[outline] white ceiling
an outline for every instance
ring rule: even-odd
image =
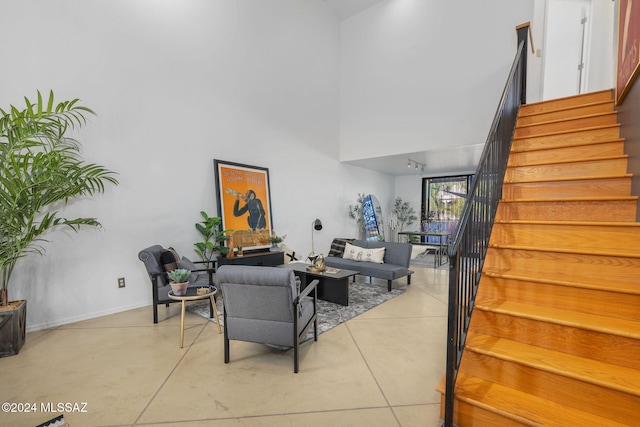
[[[485,144],[475,144],[434,150],[401,154],[383,157],[345,161],[345,163],[373,170],[395,176],[407,176],[411,175],[430,176],[437,176],[474,173],[481,156]],[[424,170],[406,167],[409,159],[425,165]]]
[[[343,20],[348,18],[384,0],[325,0],[331,7],[338,18],[338,19]]]

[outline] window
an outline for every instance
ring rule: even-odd
[[[423,185],[422,209],[421,224],[421,231],[426,232],[446,232],[453,235],[457,226],[466,199],[473,175],[430,178],[423,178]],[[429,236],[425,242],[437,242],[438,237],[433,236]]]

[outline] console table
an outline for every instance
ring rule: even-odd
[[[439,241],[437,244],[432,244],[427,242],[423,242],[415,243],[414,244],[425,246],[425,249],[435,249],[434,260],[434,268],[435,268],[444,264],[443,259],[444,252],[449,235],[449,233],[443,232],[428,232],[408,231],[405,232],[399,232],[398,235],[417,236],[421,238],[424,237],[431,237],[429,236],[437,237]]]
[[[245,253],[243,256],[235,256],[231,258],[222,257],[218,257],[216,261],[218,267],[222,265],[238,265],[261,266],[276,266],[284,264],[284,251],[262,251],[258,252]]]

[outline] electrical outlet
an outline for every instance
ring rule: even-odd
[[[118,287],[120,288],[124,288],[125,286],[125,278],[123,277],[119,278],[118,279]]]

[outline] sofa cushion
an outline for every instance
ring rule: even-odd
[[[385,247],[375,248],[365,248],[346,243],[343,258],[356,261],[372,262],[373,263],[382,264],[384,261]]]
[[[331,244],[330,249],[328,256],[341,257],[343,256],[344,251],[346,243],[350,243],[355,239],[349,238],[334,238]]]
[[[177,264],[180,259],[176,251],[171,247],[162,250],[160,257],[161,263],[165,272],[174,270],[179,267]]]

